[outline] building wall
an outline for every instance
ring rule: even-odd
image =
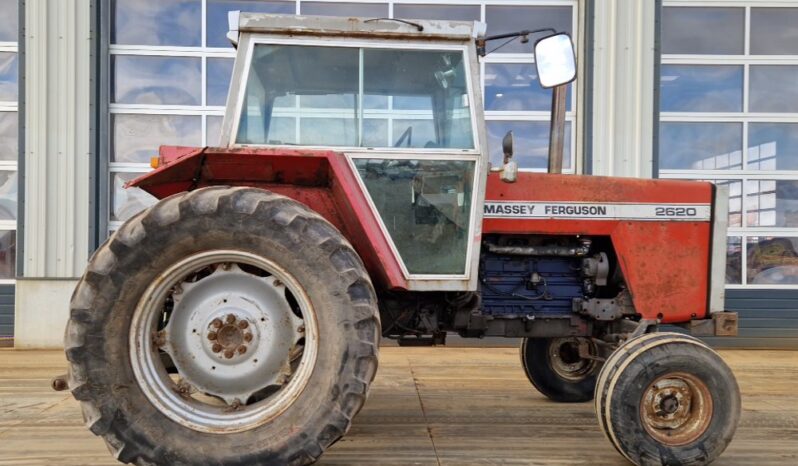
[[[16,230],[18,212],[17,195],[19,188],[19,179],[17,172],[19,153],[19,113],[20,83],[19,78],[20,64],[18,40],[19,34],[19,12],[17,0],[0,0],[0,9],[3,13],[0,17],[0,346],[10,346],[13,333],[13,310],[14,280],[16,273],[16,263],[17,239]]]
[[[734,344],[780,346],[798,343],[798,178],[798,45],[795,40],[798,29],[798,2],[771,2],[738,0],[678,1],[665,0],[662,12],[659,140],[657,171],[662,178],[709,180],[730,190],[727,283],[727,308],[740,311],[742,336]]]
[[[85,266],[88,255],[90,137],[91,47],[91,10],[89,0],[26,0],[24,5],[25,73],[24,151],[21,159],[24,164],[24,245],[21,275],[16,284],[15,346],[56,347],[61,345],[71,292]]]

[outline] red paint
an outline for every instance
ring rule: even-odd
[[[379,223],[370,209],[367,200],[346,160],[340,153],[318,150],[299,150],[252,148],[193,148],[161,146],[159,168],[130,182],[126,186],[136,186],[149,192],[160,199],[179,192],[212,185],[251,186],[270,190],[302,202],[332,223],[346,236],[363,260],[372,278],[387,288],[406,289],[407,283],[399,265],[379,227]]]
[[[710,222],[598,220],[500,219],[488,218],[483,221],[483,234],[500,233],[528,233],[564,235],[610,236],[637,310],[643,317],[653,319],[661,312],[664,322],[683,322],[706,316],[708,308],[709,268],[711,245],[711,229]],[[627,202],[636,203],[712,203],[712,187],[710,183],[688,181],[656,180],[528,173],[519,173],[516,183],[503,183],[495,172],[488,176],[486,201]]]
[[[178,192],[211,185],[241,185],[259,187],[296,199],[322,215],[343,232],[363,259],[372,277],[384,287],[406,290],[407,283],[351,168],[342,154],[333,151],[254,148],[192,148],[163,146],[161,150],[159,168],[129,183],[162,198]],[[483,234],[506,233],[603,236],[611,238],[636,307],[643,317],[653,319],[662,313],[664,322],[682,322],[707,315],[709,255],[711,239],[709,222],[515,219],[490,219],[483,221]],[[667,203],[711,203],[712,189],[710,183],[585,176],[519,173],[516,183],[503,183],[495,173],[488,176],[486,198],[490,201],[545,201]]]

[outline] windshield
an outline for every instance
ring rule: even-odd
[[[474,149],[469,98],[463,51],[416,50],[263,44],[255,44],[235,143],[248,144],[402,148]]]

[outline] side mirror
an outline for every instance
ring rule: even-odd
[[[537,41],[534,48],[535,52],[535,61],[540,84],[544,88],[552,88],[569,83],[576,78],[576,64],[574,48],[570,37],[566,32],[545,37]]]
[[[513,135],[512,131],[508,131],[502,141],[502,146],[504,157],[504,162],[500,177],[502,181],[510,183],[515,182],[517,178],[517,172],[518,170],[517,163],[512,159],[513,155]]]
[[[506,163],[512,158],[513,154],[513,134],[512,130],[506,133],[502,140],[502,146],[504,158],[504,163]]]

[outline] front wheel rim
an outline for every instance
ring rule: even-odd
[[[274,262],[255,254],[236,250],[212,250],[192,255],[178,262],[156,277],[141,297],[132,319],[129,335],[130,357],[136,381],[144,394],[160,412],[179,424],[197,431],[212,433],[229,433],[246,431],[270,422],[293,404],[307,385],[317,360],[319,335],[316,313],[306,292],[293,276]],[[178,373],[170,375],[164,363],[165,353]]]
[[[659,377],[644,390],[640,405],[640,415],[646,430],[656,441],[668,446],[680,446],[694,442],[708,430],[713,414],[713,401],[708,386],[699,378],[695,375],[683,372],[675,372]]]

